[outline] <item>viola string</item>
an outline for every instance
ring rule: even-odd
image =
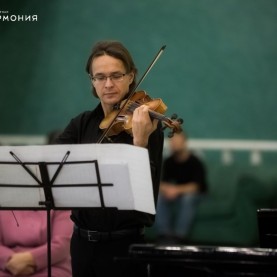
[[[149,110],[150,115],[151,115],[156,119],[162,120],[166,120],[169,121],[169,119],[165,116],[152,110]],[[141,106],[143,104],[138,103],[134,101],[128,101],[132,103],[128,104],[128,111],[129,111],[133,112],[136,108]]]
[[[181,128],[176,126],[176,122],[178,126],[181,123],[177,120],[178,121],[175,121],[167,117],[162,114],[156,112],[152,110],[149,110],[149,113],[151,117],[162,121],[165,125],[162,129],[170,128],[173,129],[173,132],[180,132],[181,130]],[[136,108],[142,105],[141,103],[134,101],[130,100],[127,104],[127,111],[133,112]]]

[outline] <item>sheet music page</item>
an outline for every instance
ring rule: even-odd
[[[38,183],[21,165],[15,164],[11,166],[10,164],[0,164],[0,184],[19,184],[34,185],[38,185]],[[26,166],[41,182],[41,179],[38,165],[26,165]]]
[[[69,155],[66,162],[81,162],[78,166],[70,169],[68,168],[66,173],[67,177],[63,175],[58,175],[55,183],[62,182],[73,185],[79,182],[89,182],[98,180],[95,175],[91,175],[91,169],[85,162],[98,160],[100,171],[100,178],[102,183],[114,183],[114,187],[103,187],[105,202],[107,206],[116,206],[122,209],[133,209],[144,212],[154,214],[155,210],[150,167],[148,153],[147,149],[130,145],[122,144],[81,144],[77,145],[53,145],[31,146],[0,146],[0,165],[4,162],[16,162],[9,152],[12,151],[23,163],[37,163],[42,162],[49,163],[55,163],[55,165],[47,165],[52,168],[49,175],[53,177],[54,167],[63,160],[68,151]],[[57,188],[53,189],[54,197],[57,202],[56,206],[73,204],[79,206],[83,203],[90,205],[99,205],[98,190],[96,187],[85,187],[81,188],[77,186],[77,190],[70,187],[64,194],[65,189]],[[15,182],[36,184],[29,175],[20,169],[20,167],[10,164],[9,167],[2,168],[3,177],[0,181],[0,195],[2,195],[3,187],[1,187],[2,182],[9,182],[12,184]],[[12,177],[15,169],[19,177]],[[31,201],[25,192],[27,201]],[[62,168],[60,174],[67,169]]]
[[[0,185],[10,185],[5,187],[0,187],[0,207],[40,207],[39,202],[45,200],[44,196],[44,192],[42,188],[38,186],[38,182],[20,165],[15,164],[11,166],[10,164],[0,164]],[[41,180],[39,169],[37,165],[26,165],[31,172],[40,180]],[[28,185],[28,188],[23,186]]]
[[[42,188],[35,186],[31,188],[29,186],[28,188],[24,187],[20,188],[16,187],[0,187],[0,208],[3,207],[8,208],[6,207],[21,208],[44,208],[44,206],[40,205],[39,202],[41,201],[45,201],[44,192]]]
[[[97,176],[96,175],[96,167],[94,162],[81,164],[65,164],[60,172],[59,176],[55,181],[53,190],[55,205],[65,207],[101,207]],[[99,180],[102,187],[104,203],[105,207],[116,207],[120,209],[134,209],[134,201],[132,191],[129,185],[130,181],[128,169],[128,165],[124,162],[119,164],[103,164],[99,165],[100,180]],[[58,166],[49,165],[50,176],[53,176]],[[60,185],[65,185],[63,184],[71,185],[68,187],[57,187]]]

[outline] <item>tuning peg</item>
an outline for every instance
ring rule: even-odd
[[[182,118],[178,118],[177,120],[181,125],[183,123],[183,119]]]
[[[171,119],[174,119],[172,120],[177,119],[178,115],[177,117],[177,114],[172,114]]]

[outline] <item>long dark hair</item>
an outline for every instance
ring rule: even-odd
[[[109,41],[101,41],[95,44],[88,59],[86,66],[86,72],[90,75],[92,76],[91,69],[91,64],[94,58],[105,55],[108,55],[117,59],[121,60],[123,63],[127,73],[133,72],[134,73],[134,77],[133,81],[130,85],[129,88],[129,92],[134,90],[132,89],[134,89],[136,85],[136,81],[137,69],[131,56],[128,50],[127,49],[121,42],[112,40],[107,40]],[[93,88],[93,92],[94,96],[98,98],[94,86]]]

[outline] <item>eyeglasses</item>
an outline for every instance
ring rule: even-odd
[[[126,74],[120,73],[115,73],[108,76],[102,75],[98,75],[92,76],[90,75],[91,80],[95,83],[97,83],[101,84],[106,82],[108,78],[112,81],[115,82],[121,82]]]

